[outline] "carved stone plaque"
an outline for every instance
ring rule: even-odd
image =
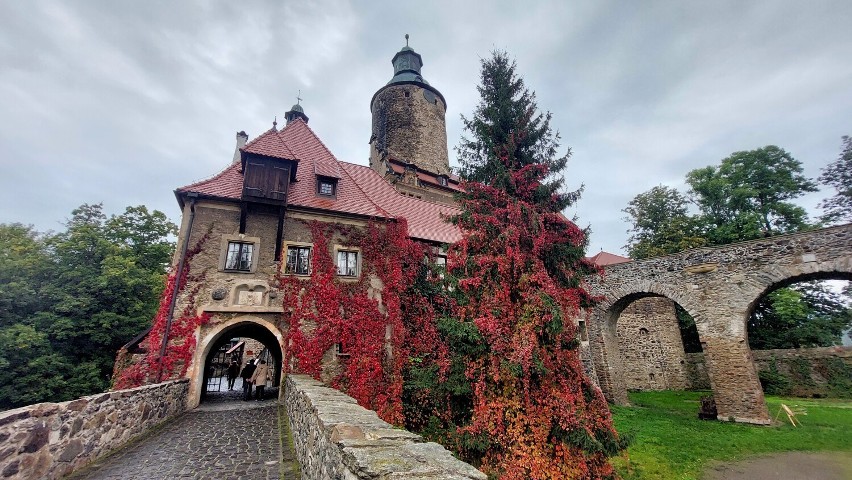
[[[263,296],[263,292],[240,291],[238,297],[238,304],[243,305],[254,306],[258,306],[262,304]]]

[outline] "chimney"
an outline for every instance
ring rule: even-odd
[[[248,140],[248,135],[244,131],[240,131],[236,133],[236,146],[234,155],[233,160],[233,164],[240,163],[241,159],[241,154],[240,149],[245,146]]]

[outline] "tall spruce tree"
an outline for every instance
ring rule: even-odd
[[[477,88],[482,99],[470,119],[462,116],[463,125],[470,137],[463,136],[456,149],[461,163],[460,174],[467,181],[478,182],[504,190],[511,195],[515,195],[510,179],[510,173],[529,165],[545,165],[549,173],[546,181],[542,182],[534,196],[535,203],[545,202],[558,211],[573,203],[579,198],[581,191],[562,192],[563,180],[560,173],[565,167],[571,154],[570,148],[562,155],[558,156],[560,135],[550,128],[551,112],[542,113],[538,111],[535,94],[525,87],[523,79],[516,74],[516,63],[503,51],[495,51],[490,58],[482,61],[481,83]],[[504,163],[501,159],[504,150],[509,163]]]
[[[608,407],[601,393],[585,375],[578,351],[577,331],[573,319],[593,301],[581,285],[581,277],[592,269],[583,259],[587,234],[560,213],[580,192],[562,193],[559,174],[568,156],[557,157],[558,137],[549,127],[550,114],[538,114],[533,94],[527,91],[505,52],[496,52],[482,63],[481,101],[472,119],[465,122],[470,137],[458,148],[463,161],[466,193],[459,198],[462,212],[452,220],[462,229],[463,239],[450,248],[447,269],[461,298],[452,313],[461,330],[476,330],[469,338],[480,338],[484,348],[452,353],[466,356],[466,375],[472,383],[472,410],[469,422],[460,429],[467,450],[460,453],[492,476],[508,479],[602,478],[614,474],[607,460],[625,446],[613,428]]]

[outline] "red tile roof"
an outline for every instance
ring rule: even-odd
[[[418,179],[423,182],[461,192],[462,190],[458,184],[460,179],[455,175],[448,175],[447,185],[442,185],[438,180],[436,174],[418,169],[417,174]],[[405,173],[405,168],[404,164],[392,159],[389,163],[392,170],[396,173],[401,175]]]
[[[246,144],[241,150],[245,152],[268,156],[278,158],[292,160],[297,160],[296,156],[288,147],[279,136],[277,130],[273,127]]]
[[[602,267],[603,266],[629,262],[633,260],[632,259],[613,254],[606,252],[602,251],[597,254],[587,259],[595,265]]]
[[[443,220],[442,216],[456,214],[459,209],[402,195],[377,173],[368,167],[339,161],[334,156],[303,120],[298,119],[291,121],[282,131],[269,130],[245,146],[242,151],[281,158],[298,160],[296,181],[291,183],[288,195],[288,205],[348,214],[385,218],[407,218],[410,237],[443,243],[451,243],[459,240],[462,236],[457,228]],[[211,178],[177,189],[176,194],[195,192],[205,196],[236,200],[241,199],[243,180],[240,164],[233,164]],[[335,198],[317,195],[316,175],[339,178]]]

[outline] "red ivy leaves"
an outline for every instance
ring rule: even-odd
[[[505,190],[477,183],[465,184],[467,194],[461,201],[462,213],[454,219],[464,232],[463,239],[452,247],[448,265],[467,301],[455,309],[458,321],[475,323],[488,345],[488,354],[468,363],[467,376],[473,383],[473,416],[470,424],[461,428],[461,433],[487,439],[488,446],[479,460],[483,471],[507,479],[603,478],[615,475],[607,459],[622,446],[613,427],[607,405],[600,391],[585,377],[576,344],[576,329],[574,322],[581,308],[594,301],[580,285],[577,274],[590,268],[583,258],[584,232],[543,202],[536,203],[535,194],[547,172],[542,165],[531,165],[510,173],[511,197]]]
[[[185,306],[182,311],[176,312],[172,323],[165,355],[161,360],[159,356],[161,343],[165,332],[170,303],[176,284],[177,272],[172,272],[168,277],[166,286],[162,294],[158,311],[154,318],[152,328],[145,341],[148,351],[142,361],[126,368],[119,375],[114,385],[115,389],[131,388],[158,381],[157,374],[162,368],[162,379],[167,380],[185,377],[196,346],[195,329],[209,322],[210,317],[207,313],[196,314],[196,296],[202,285],[205,272],[198,275],[190,275],[191,259],[200,252],[210,235],[209,231],[196,244],[193,248],[187,250],[181,282],[181,290],[178,295],[178,301],[182,294]],[[184,290],[190,282],[194,286],[188,291]]]
[[[288,358],[295,360],[295,369],[319,378],[335,344],[340,343],[346,355],[337,356],[341,368],[332,373],[331,383],[357,400],[361,405],[374,410],[386,421],[399,425],[403,424],[402,401],[402,372],[411,350],[408,326],[404,320],[403,300],[406,290],[417,274],[417,267],[424,259],[424,247],[408,239],[406,221],[379,224],[371,223],[364,230],[314,221],[309,224],[313,241],[312,271],[309,279],[280,274],[279,281],[285,309],[289,309]],[[361,273],[357,280],[342,279],[337,276],[328,241],[334,238],[345,239],[346,247],[358,247],[362,255]]]

